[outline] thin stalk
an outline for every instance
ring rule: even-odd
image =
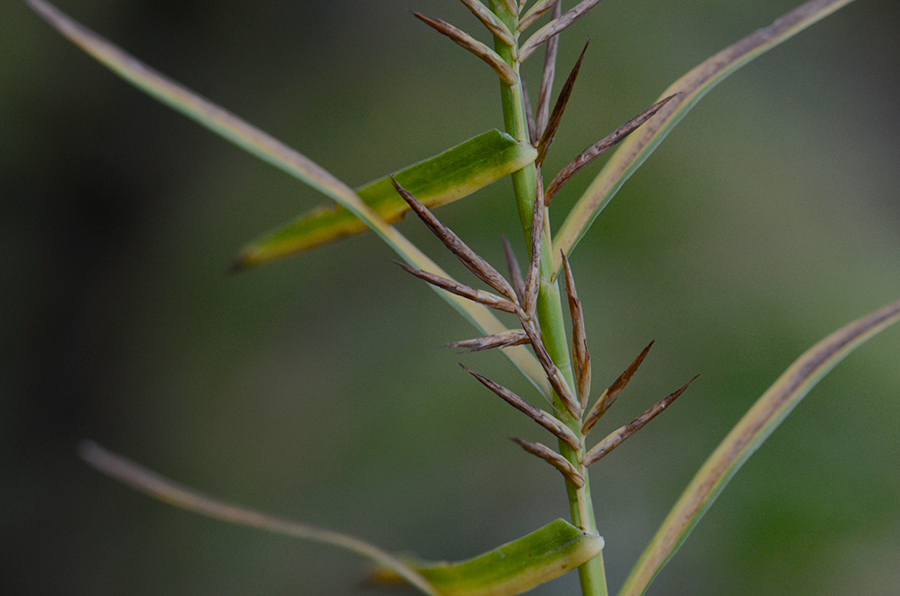
[[[532,233],[544,234],[540,263],[540,289],[538,294],[537,315],[544,344],[552,360],[563,374],[570,387],[576,388],[558,283],[553,277],[552,243],[548,218],[545,213],[543,230],[532,230],[532,223],[538,173],[534,163],[512,174],[513,187],[525,239],[530,247]],[[583,445],[577,449],[561,441],[559,447],[561,455],[574,465],[584,479],[584,486],[578,488],[567,481],[566,485],[573,525],[593,534],[598,534],[590,491],[588,471],[581,463],[584,452],[580,421],[567,412],[558,395],[553,395],[553,403],[561,420],[573,430]],[[521,81],[511,86],[501,82],[501,100],[506,132],[521,141],[530,142]],[[608,594],[602,552],[580,567],[579,574],[583,596],[604,596]],[[519,76],[519,64],[515,58],[518,40],[512,48],[495,37],[495,50],[513,69]],[[516,19],[502,8],[502,0],[491,0],[491,8],[505,23],[510,31],[516,31]]]

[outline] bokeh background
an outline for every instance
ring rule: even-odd
[[[391,252],[370,234],[237,276],[224,273],[244,242],[323,200],[317,194],[138,93],[62,39],[18,1],[0,7],[0,298],[0,593],[12,595],[357,594],[366,563],[346,553],[205,519],[150,500],[85,467],[76,457],[77,442],[87,437],[180,481],[237,503],[358,535],[389,549],[454,560],[477,554],[567,514],[559,475],[506,441],[510,435],[546,441],[541,431],[458,370],[458,360],[531,397],[530,389],[500,355],[462,355],[434,348],[473,331],[430,291],[390,263]],[[740,416],[794,358],[830,331],[900,296],[900,47],[900,8],[894,0],[859,0],[741,70],[715,89],[694,109],[605,211],[572,257],[587,314],[597,390],[613,380],[651,338],[658,343],[604,426],[620,425],[698,372],[703,375],[678,404],[599,465],[592,475],[610,582],[615,591],[692,474]],[[279,137],[355,186],[501,125],[496,79],[486,67],[412,18],[410,8],[475,31],[479,26],[460,3],[434,0],[233,1],[65,0],[60,7],[153,65]],[[650,594],[894,595],[900,580],[900,332],[893,328],[854,353],[817,387],[740,472],[652,588]],[[670,82],[713,53],[796,6],[796,0],[727,1],[608,0],[571,30],[561,45],[561,65],[571,65],[588,35],[594,40],[547,169],[553,170],[652,102]],[[507,180],[438,213],[488,259],[501,261],[500,234],[520,241]],[[596,164],[571,183],[552,209],[556,224],[599,168]],[[464,275],[414,220],[399,227],[458,275]],[[573,575],[541,587],[534,594],[573,594]]]

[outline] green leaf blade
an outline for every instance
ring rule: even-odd
[[[670,512],[633,569],[618,596],[638,596],[643,594],[658,573],[680,546],[732,477],[817,383],[827,373],[858,346],[900,320],[900,301],[896,301],[847,325],[823,339],[799,357],[757,401],[730,432],[702,466]]]
[[[603,549],[603,538],[586,533],[560,518],[549,524],[517,540],[508,543],[472,559],[456,563],[426,563],[410,561],[405,562],[420,575],[428,580],[442,596],[514,596],[560,576],[578,567],[594,557]],[[378,572],[378,581],[393,583],[394,577]]]
[[[510,136],[497,130],[491,130],[433,157],[396,172],[392,176],[424,204],[431,209],[459,200],[523,167],[535,159],[537,151],[529,145],[518,142]],[[339,206],[321,206],[263,236],[243,249],[238,257],[235,267],[239,269],[266,263],[288,255],[300,252],[365,231],[368,226],[352,213]],[[359,197],[389,225],[402,219],[410,209],[393,187],[388,175],[356,189]]]
[[[660,100],[674,94],[679,94],[652,118],[625,139],[568,214],[554,240],[554,271],[558,272],[561,266],[560,250],[569,255],[596,218],[625,182],[641,165],[695,104],[718,83],[747,63],[854,0],[811,0],[783,16],[767,27],[760,29],[703,62],[674,83],[660,95]]]

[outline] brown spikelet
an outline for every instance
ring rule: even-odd
[[[538,111],[536,117],[536,131],[532,138],[536,144],[546,129],[549,118],[550,106],[559,46],[559,37],[555,36],[548,40],[542,74],[542,82],[539,96]],[[559,18],[561,10],[561,5],[558,1],[554,0],[553,13],[553,19]]]
[[[582,433],[586,435],[603,415],[613,404],[616,400],[619,394],[631,380],[653,345],[656,341],[651,341],[637,357],[615,381],[601,395],[586,417],[582,426]]]
[[[429,283],[462,297],[495,309],[511,313],[517,313],[521,310],[516,304],[485,291],[470,287],[452,280],[407,265],[398,261],[393,261],[411,274]]]
[[[497,270],[472,250],[453,232],[436,218],[428,208],[391,178],[394,187],[423,222],[468,269],[483,281],[507,298],[515,303],[518,299],[513,288]]]
[[[538,145],[538,154],[535,162],[537,166],[541,166],[554,139],[563,116],[566,107],[570,98],[587,49],[590,43],[590,37],[586,43],[580,55],[563,86],[558,97],[552,113],[544,130]]]
[[[612,432],[586,454],[583,461],[585,468],[596,462],[610,452],[644,426],[651,420],[665,409],[687,389],[699,375],[695,375],[691,380],[637,417],[630,423]]]
[[[538,167],[536,174],[537,185],[536,189],[531,232],[531,253],[528,273],[526,278],[523,307],[527,315],[532,319],[536,318],[536,308],[540,284],[540,265],[544,227],[544,217],[543,184],[540,170]]]
[[[601,1],[599,0],[584,0],[568,11],[541,28],[536,32],[524,43],[520,47],[517,59],[521,62],[525,61],[538,47],[570,26]]]
[[[510,243],[504,236],[501,239],[510,276],[509,279],[518,299],[521,304],[525,304],[525,284],[518,261]]]
[[[485,26],[495,37],[499,39],[506,45],[510,47],[515,45],[514,39],[506,25],[490,10],[483,5],[479,0],[460,0]]]
[[[487,63],[498,75],[504,83],[510,86],[514,85],[519,81],[515,72],[495,51],[456,27],[442,20],[432,18],[413,12],[414,16],[449,38],[459,45]]]
[[[531,7],[521,18],[517,26],[518,31],[524,31],[545,14],[548,10],[553,9],[559,10],[559,0],[540,0]],[[560,14],[556,14],[553,18],[558,18]]]
[[[573,353],[576,377],[576,388],[582,409],[586,408],[590,394],[591,380],[591,373],[590,354],[587,347],[586,333],[582,305],[577,295],[573,276],[569,262],[566,256],[562,252],[562,258],[565,275],[567,293],[573,330]]]
[[[559,439],[577,450],[580,446],[580,442],[575,433],[555,417],[531,404],[508,389],[476,373],[460,363],[460,366],[485,386],[508,403],[549,431]]]
[[[654,104],[644,112],[621,126],[612,133],[587,149],[561,170],[554,178],[549,185],[546,192],[546,201],[549,203],[569,180],[582,169],[602,154],[620,142],[654,115],[671,100],[679,94],[676,93]]]
[[[526,83],[526,78],[520,74],[520,79],[522,90],[522,98],[528,130],[530,142],[533,144],[538,135],[536,122],[530,99],[529,92]]]
[[[566,381],[558,367],[554,364],[536,331],[528,325],[524,325],[524,329],[528,336],[534,352],[545,373],[548,380],[561,401],[567,412],[576,419],[580,418],[581,410],[578,402],[574,399]]]
[[[562,473],[566,480],[577,488],[583,487],[585,483],[583,478],[575,466],[561,455],[547,446],[540,443],[526,441],[515,437],[509,439],[516,443],[526,451],[546,461]]]
[[[520,345],[528,343],[529,339],[524,330],[519,329],[477,338],[449,343],[442,346],[450,348],[463,348],[470,352],[475,352],[498,348],[502,348]]]

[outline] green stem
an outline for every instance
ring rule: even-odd
[[[540,261],[540,287],[537,304],[537,314],[544,344],[553,361],[562,372],[571,387],[575,387],[573,370],[567,337],[558,282],[553,276],[552,244],[547,213],[543,230],[533,230],[532,221],[538,171],[533,163],[512,174],[513,189],[526,242],[530,246],[531,235],[536,232],[545,234]],[[598,534],[591,497],[588,470],[580,464],[585,448],[576,449],[560,441],[560,453],[580,471],[586,483],[580,489],[567,482],[566,485],[573,525],[593,534]],[[524,108],[521,83],[509,86],[501,82],[501,98],[505,129],[507,133],[522,141],[530,142]],[[607,596],[607,587],[602,552],[578,569],[583,596]],[[553,394],[553,400],[557,415],[582,439],[580,420],[569,414],[558,395]],[[507,25],[511,31],[516,31],[516,17],[509,14],[503,0],[491,0],[491,8]],[[495,50],[519,74],[519,64],[514,58],[514,50],[495,37]]]

